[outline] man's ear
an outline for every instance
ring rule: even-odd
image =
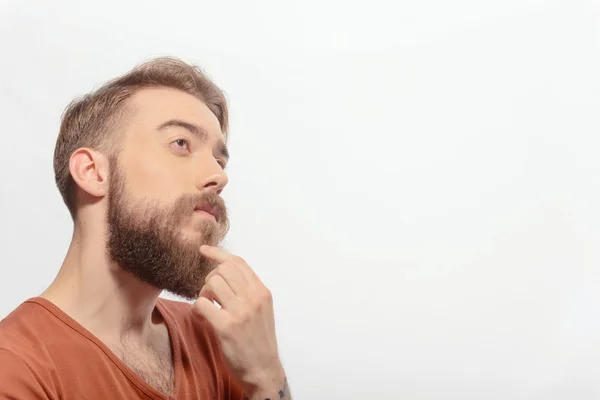
[[[69,165],[70,172],[73,179],[82,190],[95,197],[103,197],[108,194],[108,168],[109,166],[108,159],[104,154],[89,148],[79,148],[71,155]]]

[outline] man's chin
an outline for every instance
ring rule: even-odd
[[[192,227],[183,230],[181,234],[181,243],[186,246],[191,246],[199,250],[202,245],[218,246],[219,240],[214,232],[207,232],[206,229],[200,229],[196,227]]]

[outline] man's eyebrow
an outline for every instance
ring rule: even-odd
[[[192,135],[196,136],[199,140],[205,140],[208,136],[207,131],[202,127],[198,125],[181,120],[176,119],[172,119],[161,124],[158,128],[159,131],[163,130],[170,127],[180,127],[185,129],[189,131]],[[223,158],[229,159],[230,155],[227,146],[223,140],[220,140],[217,145],[217,150]]]

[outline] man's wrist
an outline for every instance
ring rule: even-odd
[[[249,394],[248,399],[250,400],[259,399],[263,400],[268,398],[273,400],[286,399],[291,399],[287,382],[287,378],[283,367],[280,363],[279,365],[267,370],[260,371],[254,375],[250,382],[248,382],[249,386],[248,390]]]
[[[260,389],[271,389],[274,387],[280,386],[283,382],[285,378],[285,372],[282,365],[278,367],[270,370],[264,371],[257,377],[256,386]]]

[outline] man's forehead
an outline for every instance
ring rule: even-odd
[[[156,87],[158,88],[147,88],[141,89],[134,93],[128,101],[126,107],[132,111],[132,118],[140,122],[157,126],[166,121],[174,119],[188,121],[192,123],[201,125],[205,129],[209,131],[217,131],[214,133],[221,133],[220,126],[218,119],[202,101],[191,94],[173,88]]]

